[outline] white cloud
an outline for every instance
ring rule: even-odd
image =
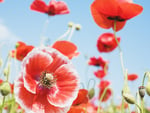
[[[0,42],[4,42],[8,44],[9,43],[13,43],[17,41],[18,39],[19,41],[19,37],[18,37],[13,33],[11,31],[4,23],[2,19],[0,19]]]

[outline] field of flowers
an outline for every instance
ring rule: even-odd
[[[87,84],[93,83],[93,87],[85,88],[83,83],[80,78],[82,76],[76,70],[72,61],[73,57],[78,57],[80,53],[76,44],[71,41],[72,36],[74,31],[81,31],[81,25],[70,22],[68,24],[68,29],[63,35],[56,39],[56,41],[51,44],[46,44],[44,37],[41,37],[39,48],[33,45],[29,45],[25,42],[18,40],[14,46],[14,49],[8,52],[7,58],[4,59],[0,57],[0,113],[150,113],[150,109],[146,106],[144,98],[145,94],[150,96],[150,72],[145,72],[141,85],[136,93],[136,95],[132,95],[131,90],[128,84],[128,81],[134,81],[138,78],[138,74],[129,74],[127,69],[124,64],[123,52],[121,46],[120,47],[121,38],[117,36],[117,32],[121,30],[123,32],[125,26],[127,21],[141,14],[143,10],[143,6],[136,4],[131,0],[94,0],[90,6],[91,15],[94,21],[100,29],[105,29],[107,30],[112,29],[113,33],[109,32],[105,32],[98,37],[96,46],[99,53],[103,53],[106,54],[110,53],[116,49],[118,49],[119,53],[122,75],[124,79],[120,82],[123,84],[122,90],[119,92],[122,94],[120,104],[116,104],[111,97],[113,97],[113,90],[110,86],[111,83],[108,78],[106,81],[105,77],[108,73],[109,67],[109,61],[105,60],[102,56],[92,56],[87,58],[88,62],[87,63],[89,68],[92,67],[96,69],[93,75],[98,81],[98,82],[94,79],[90,79]],[[57,15],[65,15],[71,13],[65,1],[50,0],[48,5],[44,0],[34,0],[30,6],[30,10],[39,13],[44,14],[52,18]],[[15,67],[12,61],[17,60],[20,64],[19,73],[13,83],[10,81],[11,71],[12,67]],[[46,20],[44,30],[46,30],[48,25]],[[0,0],[0,5],[3,5],[4,0]],[[95,88],[95,84],[99,86]],[[133,109],[131,105],[135,106]]]

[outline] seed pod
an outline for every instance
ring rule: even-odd
[[[81,25],[80,24],[76,24],[76,30],[80,30],[81,29]]]
[[[11,88],[9,83],[7,82],[3,82],[0,86],[0,91],[3,96],[7,96],[11,91]]]
[[[72,28],[74,24],[73,22],[69,22],[68,25],[68,27]]]
[[[145,94],[145,87],[144,86],[140,86],[139,89],[139,94],[141,98],[144,98]]]
[[[123,93],[123,96],[127,103],[131,104],[135,104],[135,99],[134,98],[131,94],[127,93]]]
[[[88,91],[88,95],[89,99],[92,99],[94,97],[95,93],[95,92],[94,88],[92,88]]]

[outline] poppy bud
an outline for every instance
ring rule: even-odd
[[[8,63],[8,66],[4,69],[3,74],[4,72],[4,76],[9,76],[10,72],[10,63]]]
[[[139,89],[139,94],[141,98],[144,98],[145,94],[145,87],[144,86],[140,86]]]
[[[95,92],[94,88],[92,88],[88,91],[88,95],[89,99],[92,99],[94,97],[95,93]]]
[[[68,27],[72,28],[74,24],[73,22],[69,22],[68,25]]]
[[[80,30],[81,29],[81,25],[80,24],[76,24],[76,30]]]
[[[145,88],[146,88],[146,91],[149,96],[150,96],[150,79],[149,79]]]
[[[134,98],[131,94],[127,93],[123,93],[123,96],[127,103],[131,104],[135,104],[135,99]]]
[[[7,96],[11,91],[11,88],[9,83],[7,82],[3,82],[0,86],[0,91],[3,96]]]

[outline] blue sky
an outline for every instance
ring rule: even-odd
[[[96,46],[96,42],[98,38],[102,33],[107,32],[112,32],[112,29],[108,30],[100,28],[94,22],[90,12],[90,4],[94,1],[90,0],[65,0],[70,10],[70,14],[66,15],[60,15],[49,18],[49,22],[48,27],[46,33],[42,35],[48,37],[51,43],[53,42],[67,30],[67,24],[71,21],[77,24],[81,24],[82,28],[80,31],[75,31],[71,41],[75,43],[78,47],[78,51],[81,53],[79,57],[73,59],[73,62],[82,80],[85,84],[91,78],[96,79],[93,74],[93,71],[96,71],[97,69],[93,67],[88,67],[87,71],[87,59],[85,59],[85,55],[89,57],[96,56],[96,57],[101,56],[105,59],[109,61],[109,70],[108,75],[104,78],[111,81],[111,85],[117,98],[121,94],[121,90],[123,83],[123,78],[120,61],[119,54],[119,50],[117,49],[110,53],[98,53]],[[29,7],[33,0],[5,0],[5,2],[0,4],[0,48],[1,52],[0,53],[2,58],[5,59],[6,55],[7,55],[7,51],[13,49],[15,42],[19,40],[23,41],[30,45],[39,46],[40,42],[40,37],[42,32],[43,26],[48,17],[47,15],[30,10]],[[139,75],[139,79],[129,84],[131,87],[134,95],[137,90],[138,86],[141,85],[143,75],[145,71],[150,71],[150,36],[149,34],[150,30],[149,25],[150,27],[150,6],[149,8],[150,0],[141,1],[143,0],[135,0],[134,2],[143,6],[144,8],[142,14],[128,21],[124,28],[116,34],[121,37],[121,47],[123,51],[124,62],[125,66],[128,70],[128,73],[135,73]],[[16,75],[12,75],[11,80],[13,80]],[[45,0],[47,4],[50,0]],[[97,80],[97,84],[99,81]]]

